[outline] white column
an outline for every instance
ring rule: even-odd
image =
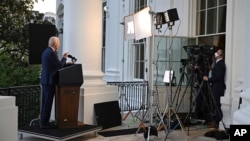
[[[249,53],[250,51],[249,46],[250,42],[249,38],[250,28],[249,26],[250,22],[250,16],[246,13],[249,13],[250,11],[247,5],[249,5],[250,1],[248,0],[244,0],[237,2],[239,3],[237,8],[239,8],[234,11],[239,10],[236,12],[241,12],[235,14],[235,17],[238,24],[235,24],[235,29],[240,33],[234,36],[239,36],[240,40],[236,41],[234,46],[237,50],[239,46],[241,49],[242,47],[242,52],[237,56],[243,56],[243,60],[239,60],[236,62],[242,62],[242,66],[241,67],[243,71],[242,74],[243,75],[242,79],[243,85],[242,83],[242,88],[243,92],[241,92],[240,96],[242,99],[242,104],[240,105],[240,109],[233,113],[233,124],[250,124],[249,118],[250,116],[250,77],[249,73],[250,69],[249,62],[248,60],[250,59]]]
[[[84,80],[81,90],[81,99],[84,101],[80,101],[80,106],[79,119],[88,124],[95,124],[94,108],[94,104],[109,101],[118,100],[118,92],[116,88],[112,87],[107,87],[106,83],[103,79],[104,74],[101,70],[101,59],[102,37],[102,0],[65,0],[64,3],[64,21],[63,44],[63,52],[68,52],[77,58],[77,63],[82,64]]]
[[[120,76],[122,76],[122,68],[123,62],[122,64],[123,50],[123,38],[116,35],[122,35],[123,31],[123,26],[119,23],[123,22],[122,14],[120,5],[120,1],[116,0],[110,0],[108,1],[107,2],[106,21],[106,36],[106,44],[105,48],[106,56],[105,54],[106,59],[105,64],[105,75],[104,79],[108,81],[118,81],[122,80]],[[113,59],[116,58],[118,59]]]
[[[234,83],[235,84],[231,83],[234,81],[235,82],[235,80],[233,76],[234,67],[235,63],[233,63],[235,58],[234,56],[239,53],[234,52],[234,45],[233,45],[235,41],[234,40],[234,20],[235,22],[234,16],[234,12],[235,10],[234,5],[234,1],[232,0],[228,0],[227,3],[227,14],[226,25],[227,23],[226,29],[227,33],[226,34],[226,46],[225,53],[226,73],[226,89],[225,96],[223,97],[221,97],[221,102],[222,106],[221,106],[223,114],[223,120],[227,128],[229,127],[232,121],[232,113],[233,109],[237,108],[237,106],[232,107],[233,101],[232,97],[236,94],[234,93],[238,93],[240,92],[236,92],[233,86],[236,86],[236,84]],[[220,124],[221,128],[223,128],[222,124]],[[238,103],[238,101],[233,102],[235,103]],[[237,86],[237,87],[240,85],[239,83]]]
[[[101,71],[101,58],[102,36],[102,0],[93,0],[89,1],[85,0],[71,0],[69,1],[64,1],[64,28],[63,39],[64,37],[63,44],[64,44],[63,48],[63,52],[68,52],[77,58],[77,63],[82,63],[84,70],[84,76],[97,76],[99,77],[104,75]]]

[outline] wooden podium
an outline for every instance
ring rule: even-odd
[[[83,123],[79,122],[78,119],[79,100],[80,92],[80,88],[83,83],[82,67],[81,64],[74,64],[67,67],[60,69],[57,73],[57,83],[56,92],[55,105],[55,109],[56,125],[57,123],[59,129],[72,128],[82,127]]]

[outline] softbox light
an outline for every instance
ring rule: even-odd
[[[144,38],[152,36],[152,19],[150,13],[150,7],[147,7],[134,14],[127,16],[124,17],[124,38],[125,40],[134,39],[138,40]]]
[[[150,7],[147,7],[145,8],[140,11],[136,13],[135,12],[134,19],[135,35],[135,39],[137,40],[148,37],[152,36],[152,22],[150,12]]]

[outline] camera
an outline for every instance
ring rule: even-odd
[[[187,52],[189,59],[190,62],[191,60],[191,64],[195,66],[202,67],[204,67],[212,64],[212,62],[213,56],[216,51],[216,47],[211,45],[191,45],[189,46],[183,46],[184,50]]]

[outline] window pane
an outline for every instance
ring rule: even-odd
[[[209,34],[216,33],[216,29],[217,17],[217,9],[209,9],[211,10],[207,10],[207,34]]]
[[[140,55],[139,49],[139,45],[135,45],[135,61],[138,61],[139,59],[139,53]]]
[[[197,10],[202,10],[206,8],[206,0],[197,0]]]
[[[146,4],[144,3],[146,3],[145,0],[140,0],[140,9],[143,9],[144,8]]]
[[[140,65],[139,67],[139,62],[135,62],[134,69],[134,76],[135,78],[139,78],[139,72],[138,74],[139,70],[138,72]]]
[[[144,77],[144,62],[142,61],[143,62],[139,61],[137,62],[135,62],[134,74],[134,78],[141,79],[145,78]]]
[[[227,31],[226,30],[226,6],[222,6],[224,7],[219,7],[219,11],[218,24],[218,31],[219,33]]]
[[[216,7],[217,5],[217,0],[207,0],[207,8]]]
[[[204,35],[205,33],[205,11],[200,11],[202,12],[198,12],[197,15],[197,27],[196,25],[197,29],[196,28],[197,31],[197,35]]]
[[[135,61],[134,66],[134,78],[140,79],[144,79],[144,73],[145,57],[144,59],[145,53],[145,47],[144,49],[145,43],[144,39],[141,40],[137,41],[135,41],[134,48],[134,63]]]
[[[139,66],[140,64],[139,74],[139,78],[142,79],[144,78],[144,62],[140,62]]]
[[[103,15],[102,20],[103,21],[102,24],[103,22],[102,28],[103,26],[102,30],[102,34],[103,32],[102,37],[102,58],[101,62],[102,60],[101,67],[102,72],[105,72],[105,49],[106,41],[105,43],[106,39],[105,41],[106,37],[106,17],[107,19],[106,14],[107,14],[105,10],[103,9],[107,6],[107,2],[104,2],[102,7],[103,10],[102,17]]]
[[[142,61],[144,61],[144,44],[141,44],[140,47],[140,58],[138,58]]]
[[[143,43],[141,44],[135,45],[135,61],[144,61],[144,44]]]
[[[222,5],[227,4],[227,0],[219,0],[219,5]]]
[[[103,72],[105,72],[105,47],[103,47],[102,50],[102,61],[101,59],[102,63],[101,65],[102,71]]]

